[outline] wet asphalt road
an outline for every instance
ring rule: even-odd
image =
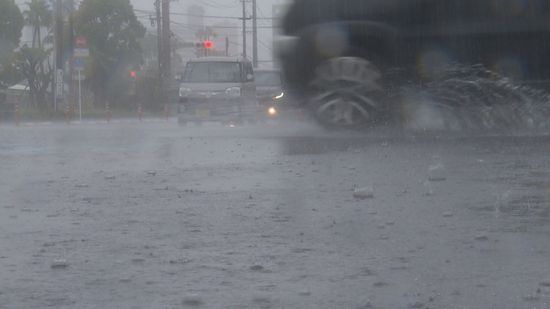
[[[0,308],[435,308],[550,308],[550,137],[442,137],[408,134],[358,134],[328,133],[308,125],[275,124],[253,127],[229,128],[218,126],[180,128],[174,123],[153,122],[141,124],[133,122],[113,124],[62,124],[15,127],[0,125]],[[362,191],[372,196],[360,200]]]

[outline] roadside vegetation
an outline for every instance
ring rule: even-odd
[[[12,0],[0,0],[0,120],[12,118],[17,107],[22,119],[37,120],[48,120],[63,119],[76,113],[77,91],[68,91],[76,88],[77,82],[70,72],[74,42],[76,37],[85,37],[90,53],[85,62],[85,68],[82,72],[83,115],[88,118],[95,118],[105,114],[107,106],[115,116],[135,115],[140,104],[145,113],[159,113],[164,107],[157,103],[162,93],[158,86],[158,69],[154,62],[144,60],[142,44],[146,35],[146,29],[138,20],[129,0],[83,0],[78,7],[68,8],[64,14],[68,14],[63,26],[65,84],[64,98],[55,104],[54,94],[55,52],[55,27],[54,0],[30,0],[19,6]],[[32,35],[22,40],[23,31]],[[131,71],[139,72],[136,77],[129,76]]]

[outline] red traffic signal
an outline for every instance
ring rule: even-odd
[[[131,70],[133,71],[130,71],[130,77],[132,78],[136,78],[137,76],[137,72],[135,70]]]
[[[203,42],[203,47],[206,49],[212,49],[214,45],[212,41],[208,40]]]
[[[82,36],[77,36],[75,40],[75,43],[76,47],[81,48],[86,48],[88,44],[86,37]]]

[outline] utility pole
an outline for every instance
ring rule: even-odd
[[[204,27],[204,33],[203,44],[204,56],[207,57],[209,56],[208,49],[204,44],[205,41],[210,41],[210,33],[211,29],[208,27]]]
[[[161,12],[161,8],[160,1],[162,0],[156,0],[155,2],[156,18],[157,34],[158,52],[157,50],[158,56],[158,64],[159,82],[163,81],[162,80],[163,72],[163,46],[162,37],[163,31],[162,33]]]
[[[258,37],[257,16],[257,0],[252,0],[252,12],[253,32],[253,59],[253,63],[254,69],[258,67]]]
[[[171,41],[170,18],[170,0],[162,0],[162,35],[163,45],[162,49],[163,53],[163,70],[164,78],[169,78],[171,75]]]
[[[158,63],[158,83],[159,95],[158,99],[160,100],[159,104],[163,104],[164,98],[164,56],[163,33],[163,25],[161,9],[161,0],[156,0],[155,3],[156,18],[157,34],[157,39],[158,49],[157,53]]]
[[[246,58],[247,56],[247,40],[246,21],[247,20],[246,13],[246,0],[241,0],[242,2],[242,27],[243,47],[243,57]]]
[[[63,51],[63,9],[62,0],[56,0],[55,5],[55,33],[54,31],[55,39],[55,73],[54,79],[55,83],[54,102],[54,110],[57,111],[58,107],[58,100],[61,100],[63,97],[64,82],[63,77],[63,64],[64,60]]]
[[[230,37],[226,36],[225,41],[225,56],[229,56],[229,47],[230,43],[229,38]]]
[[[68,6],[69,11],[68,22],[69,24],[68,47],[69,71],[69,96],[68,100],[69,104],[69,119],[73,117],[75,108],[75,94],[74,61],[74,47],[75,43],[74,32],[74,0],[68,0]]]
[[[169,94],[172,86],[172,82],[171,78],[172,74],[171,61],[171,41],[170,18],[170,0],[162,0],[162,5],[161,38],[162,42],[161,47],[162,62],[161,69],[161,100],[163,104],[164,113],[164,117],[168,120],[170,107],[169,109],[170,96]]]

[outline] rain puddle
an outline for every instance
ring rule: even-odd
[[[292,156],[301,155],[315,155],[336,152],[347,151],[364,147],[370,145],[379,144],[383,141],[361,137],[348,137],[344,138],[340,137],[289,137],[283,139],[281,142],[281,151],[283,155],[288,155]]]
[[[0,146],[0,154],[10,154],[10,155],[14,154],[18,155],[41,154],[50,153],[52,148],[35,145],[15,144],[5,144]]]

